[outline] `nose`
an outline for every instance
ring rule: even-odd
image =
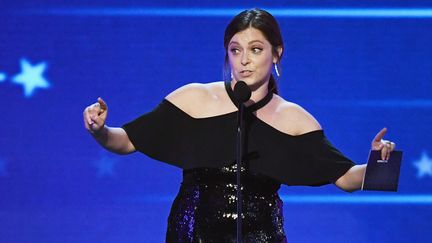
[[[249,57],[248,52],[247,53],[246,51],[242,53],[241,62],[242,65],[247,65],[250,61],[248,55]]]

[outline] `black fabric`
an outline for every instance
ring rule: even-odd
[[[203,168],[219,168],[232,164],[235,160],[236,122],[237,112],[230,113],[208,118],[193,118],[168,101],[164,99],[154,110],[122,126],[137,150],[155,159],[184,169]],[[355,164],[341,154],[326,138],[323,131],[319,130],[297,136],[292,136],[281,132],[259,119],[251,113],[247,113],[246,140],[245,156],[244,161],[247,167],[253,172],[268,176],[286,185],[304,185],[317,186],[335,182],[341,176]]]
[[[222,243],[236,243],[237,197],[237,187],[236,182],[237,164],[229,166],[220,168],[199,168],[183,171],[183,182],[171,208],[168,220],[166,243],[190,242]],[[243,166],[241,170],[242,184],[241,190],[242,198],[242,242],[247,243],[286,243],[286,238],[283,225],[283,203],[277,192],[280,186],[278,182],[270,178],[249,173]]]

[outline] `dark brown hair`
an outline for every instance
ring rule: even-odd
[[[228,45],[233,36],[237,33],[247,29],[247,28],[252,27],[260,30],[269,43],[272,45],[272,49],[273,55],[278,56],[277,64],[280,72],[280,61],[282,57],[284,46],[280,29],[278,24],[275,18],[268,12],[264,10],[255,8],[256,9],[252,9],[243,11],[234,17],[228,25],[225,30],[224,40],[225,56],[224,74],[226,78],[229,67],[228,49]],[[269,84],[269,89],[276,94],[278,94],[277,84],[275,79],[271,73]],[[278,46],[282,48],[282,52],[280,56],[277,50]]]

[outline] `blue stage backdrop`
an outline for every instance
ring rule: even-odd
[[[122,156],[104,151],[83,128],[82,110],[102,96],[109,105],[108,125],[119,126],[150,110],[174,89],[191,82],[209,82],[221,80],[224,54],[223,31],[230,18],[245,8],[259,7],[269,10],[278,18],[286,45],[285,55],[282,61],[282,77],[279,83],[282,96],[301,105],[318,119],[332,142],[349,157],[360,164],[366,162],[372,138],[383,126],[389,129],[388,136],[404,153],[398,193],[370,192],[345,193],[332,185],[321,187],[282,187],[280,192],[284,202],[285,227],[289,242],[431,242],[432,190],[432,3],[397,1],[323,1],[317,4],[310,1],[290,1],[286,4],[251,1],[247,4],[233,4],[229,1],[163,1],[143,2],[128,0],[117,1],[1,1],[0,9],[0,242],[71,242],[164,242],[168,211],[181,181],[181,170],[153,160],[140,153]]]

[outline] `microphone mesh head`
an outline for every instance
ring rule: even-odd
[[[251,90],[248,86],[244,81],[237,81],[237,83],[235,84],[233,92],[238,102],[243,103],[249,100],[251,96]]]

